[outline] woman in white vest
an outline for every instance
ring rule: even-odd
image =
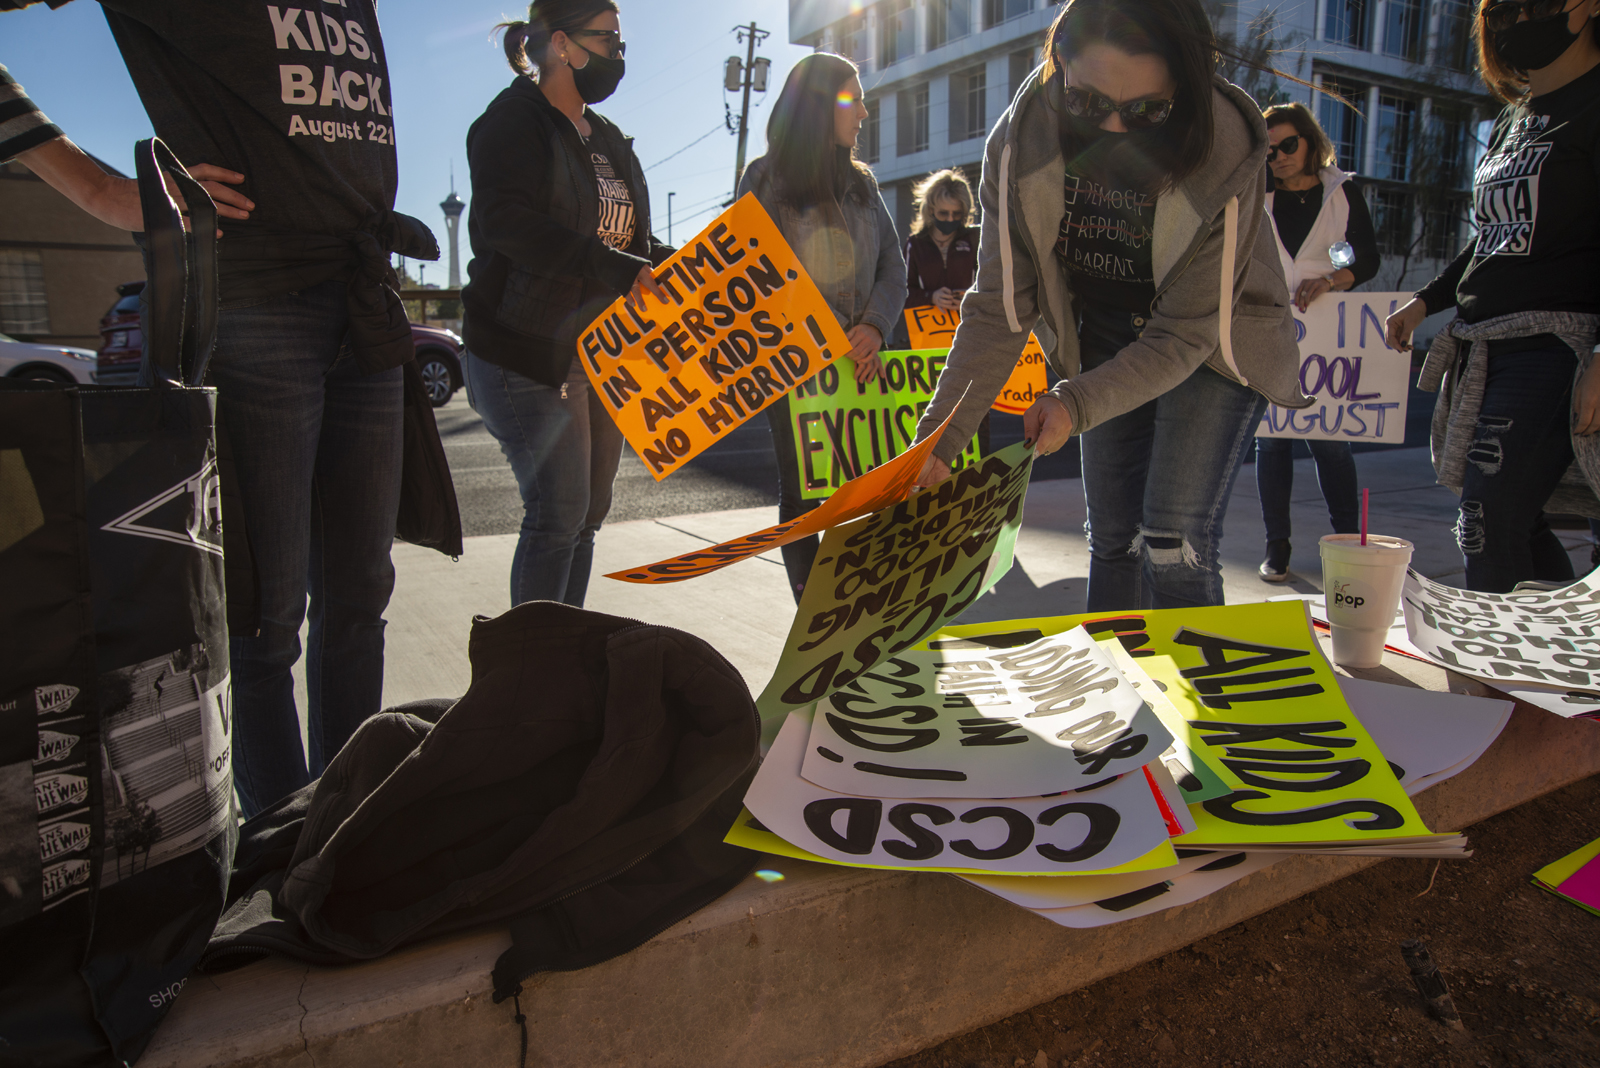
[[[1265,205],[1273,220],[1279,256],[1293,301],[1301,313],[1327,292],[1348,290],[1375,276],[1379,261],[1370,213],[1350,174],[1338,169],[1332,144],[1309,109],[1301,103],[1271,106],[1264,113],[1269,139],[1268,166],[1273,178]],[[1291,551],[1290,499],[1293,479],[1292,439],[1258,438],[1256,474],[1267,538],[1265,558],[1258,571],[1265,581],[1280,582],[1287,580]],[[1352,533],[1360,530],[1356,470],[1349,442],[1308,440],[1317,467],[1318,479],[1335,533]]]

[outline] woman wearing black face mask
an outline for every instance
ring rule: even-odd
[[[1090,612],[1223,604],[1219,554],[1223,517],[1240,466],[1268,401],[1297,409],[1310,403],[1298,389],[1299,360],[1285,282],[1264,204],[1267,132],[1255,101],[1215,73],[1219,45],[1199,0],[1068,0],[1050,31],[1046,63],[1029,76],[988,138],[980,199],[983,211],[977,285],[962,301],[962,322],[917,435],[926,436],[955,411],[919,482],[939,481],[1014,369],[1030,330],[1041,317],[1057,339],[1047,356],[1061,379],[1024,414],[1025,434],[1047,455],[1079,433],[1091,550],[1088,602]]]
[[[1446,270],[1387,320],[1390,347],[1407,350],[1413,331],[1427,314],[1454,309],[1458,316],[1431,344],[1421,383],[1424,388],[1444,388],[1434,420],[1434,456],[1438,481],[1461,494],[1457,536],[1465,561],[1467,589],[1507,593],[1521,580],[1569,581],[1575,576],[1568,555],[1546,521],[1545,509],[1600,516],[1592,474],[1599,474],[1600,382],[1591,354],[1600,322],[1600,0],[1490,0],[1479,8],[1475,24],[1480,73],[1492,92],[1507,104],[1496,123],[1487,154],[1476,169],[1474,191],[1475,238]],[[1563,480],[1576,455],[1589,479]]]
[[[587,106],[608,99],[625,73],[624,50],[615,0],[534,0],[527,21],[504,24],[506,56],[518,76],[471,126],[466,139],[473,191],[468,224],[473,256],[463,294],[466,353],[463,360],[469,401],[508,458],[524,500],[524,516],[511,574],[512,605],[542,598],[581,607],[588,582],[594,538],[608,510],[623,440],[600,400],[592,395],[574,343],[596,316],[620,295],[667,297],[650,272],[672,252],[651,236],[647,187],[630,138]]]

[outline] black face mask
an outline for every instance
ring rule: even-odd
[[[1547,17],[1517,22],[1503,30],[1496,31],[1493,38],[1496,51],[1504,62],[1521,71],[1537,70],[1551,65],[1576,41],[1579,35],[1568,30],[1568,11]]]
[[[580,45],[590,58],[583,68],[571,67],[575,87],[584,102],[591,105],[602,102],[613,94],[625,74],[625,59],[602,56]]]
[[[958,220],[946,220],[934,219],[934,225],[939,232],[946,235],[954,234],[963,228],[963,223]]]

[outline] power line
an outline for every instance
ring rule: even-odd
[[[719,122],[709,130],[682,148],[643,169],[647,172],[679,155],[703,141],[710,136],[723,128],[723,123]]]

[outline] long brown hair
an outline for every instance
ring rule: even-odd
[[[1326,168],[1335,166],[1337,162],[1335,149],[1319,122],[1304,103],[1295,102],[1268,107],[1263,113],[1264,122],[1269,128],[1274,125],[1290,124],[1308,145],[1304,174],[1313,175]]]
[[[508,21],[495,25],[495,31],[504,30],[503,46],[508,63],[519,74],[529,74],[538,66],[555,32],[570,32],[583,27],[598,15],[620,11],[615,0],[534,0],[530,3],[527,21]]]
[[[1492,96],[1503,103],[1514,104],[1523,102],[1529,94],[1527,73],[1510,65],[1500,56],[1493,43],[1493,34],[1486,31],[1484,16],[1490,0],[1483,0],[1476,8],[1472,25],[1472,35],[1479,73]],[[1600,44],[1600,19],[1588,19],[1585,29],[1594,34],[1596,42]],[[1570,9],[1563,13],[1570,17]]]
[[[767,163],[779,198],[799,208],[849,197],[865,202],[877,189],[870,168],[855,158],[855,148],[835,144],[835,115],[838,93],[843,85],[859,75],[857,66],[844,56],[821,52],[804,56],[791,71],[767,124]]]

